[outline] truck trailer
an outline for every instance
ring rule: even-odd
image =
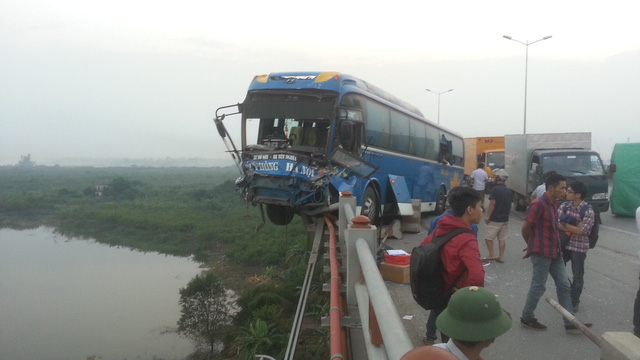
[[[591,132],[578,132],[574,133],[518,134],[505,135],[505,169],[510,174],[506,185],[514,192],[513,198],[515,210],[524,210],[528,204],[530,195],[537,186],[543,183],[543,174],[553,170],[565,177],[568,185],[572,182],[578,180],[584,183],[588,189],[586,201],[592,206],[595,212],[605,212],[609,209],[608,186],[608,180],[599,154],[591,149]]]
[[[487,185],[490,188],[493,182],[494,176],[493,171],[504,168],[504,154],[505,140],[504,136],[495,136],[491,137],[481,137],[465,138],[465,166],[464,171],[466,180],[474,170],[478,168],[478,164],[481,162],[485,164],[484,170],[486,171],[490,179]]]

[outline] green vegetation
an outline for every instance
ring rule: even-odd
[[[219,336],[223,335],[230,328],[234,309],[230,294],[223,286],[221,281],[212,273],[208,273],[203,275],[198,275],[190,281],[185,288],[180,289],[180,298],[179,303],[181,307],[181,317],[178,322],[178,332],[182,335],[193,340],[197,343],[203,341],[207,343],[210,357],[214,356],[215,343]]]
[[[0,168],[0,227],[22,228],[48,225],[64,236],[91,238],[112,245],[181,256],[194,256],[222,281],[222,285],[236,292],[240,309],[234,320],[234,326],[245,331],[225,333],[226,357],[234,357],[238,354],[248,357],[255,353],[282,356],[275,353],[285,348],[304,275],[308,255],[306,249],[306,234],[299,218],[284,228],[267,223],[258,233],[254,230],[262,223],[259,208],[246,205],[235,190],[234,181],[238,174],[236,168],[151,168],[139,167],[119,168],[11,166]],[[326,332],[319,330],[318,339],[298,348],[296,354],[308,359],[327,358]],[[307,308],[316,320],[325,315],[316,310],[326,308],[326,295],[321,292],[319,279]],[[269,334],[269,341],[264,341],[265,332]]]

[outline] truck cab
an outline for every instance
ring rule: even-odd
[[[596,212],[605,212],[609,209],[608,186],[608,182],[602,161],[598,153],[590,150],[568,149],[560,150],[532,150],[529,162],[530,166],[528,174],[528,189],[535,189],[538,185],[543,183],[543,174],[549,171],[555,171],[566,178],[567,185],[576,180],[583,182],[587,187],[587,198],[584,200],[591,205]]]

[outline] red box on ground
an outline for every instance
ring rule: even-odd
[[[404,255],[390,255],[386,253],[385,254],[385,263],[397,265],[409,265],[410,263],[410,254]]]

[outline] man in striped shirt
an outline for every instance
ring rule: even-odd
[[[559,224],[559,230],[566,232],[570,235],[569,241],[563,250],[563,256],[565,263],[571,261],[571,265],[573,277],[570,290],[571,300],[574,312],[577,312],[584,283],[584,265],[589,247],[589,236],[596,220],[595,214],[592,208],[583,200],[586,196],[587,192],[587,188],[585,184],[579,181],[575,181],[570,184],[567,190],[566,198],[568,201],[559,206],[558,212]],[[580,216],[584,213],[584,217]]]
[[[557,200],[565,197],[566,189],[566,179],[561,174],[552,174],[545,179],[546,189],[545,194],[537,199],[531,204],[521,231],[523,238],[527,244],[525,258],[530,258],[532,265],[532,274],[531,283],[521,318],[521,326],[535,330],[547,330],[546,326],[538,322],[534,315],[535,310],[540,299],[546,290],[546,284],[549,273],[555,282],[558,303],[573,315],[573,309],[570,296],[570,286],[563,259],[558,234],[558,212]],[[572,334],[579,334],[580,330],[563,317],[566,332]],[[590,328],[592,324],[583,324]]]

